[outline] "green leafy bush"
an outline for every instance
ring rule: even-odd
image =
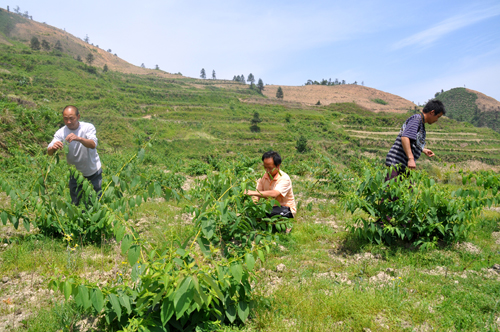
[[[357,190],[348,196],[347,208],[353,213],[360,210],[366,213],[362,215],[355,213],[353,222],[349,228],[351,232],[371,242],[392,244],[397,240],[402,240],[424,248],[435,245],[440,240],[450,243],[464,239],[467,235],[470,228],[484,206],[490,206],[499,200],[494,196],[488,196],[488,190],[464,189],[452,190],[447,187],[440,186],[423,171],[411,171],[406,177],[402,177],[386,182],[387,169],[374,168],[365,170],[364,179]]]

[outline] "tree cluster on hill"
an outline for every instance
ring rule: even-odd
[[[304,84],[307,85],[324,85],[328,86],[337,85],[341,85],[350,84],[357,85],[358,83],[359,82],[355,81],[352,83],[346,83],[346,81],[344,80],[340,80],[336,78],[333,82],[331,78],[327,80],[326,79],[322,79],[322,80],[318,82],[318,81],[309,80]],[[364,86],[364,81],[363,80],[360,84]]]
[[[28,11],[24,11],[26,12],[22,13],[19,6],[16,6],[13,10],[15,13],[20,15],[25,18],[33,20],[32,16],[29,15]],[[9,12],[10,12],[8,5],[7,7]]]
[[[40,43],[39,39],[35,36],[33,36],[30,41],[30,45],[29,45],[32,50],[41,50],[42,48],[46,51],[50,51],[51,47],[50,43],[44,39],[43,39],[41,43]],[[53,49],[57,51],[62,52],[63,50],[61,42],[57,40],[53,48]]]

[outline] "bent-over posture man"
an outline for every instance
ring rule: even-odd
[[[257,199],[264,198],[272,198],[276,200],[280,203],[280,206],[275,206],[269,215],[274,215],[278,214],[293,219],[297,211],[293,193],[291,179],[286,173],[280,170],[280,166],[282,161],[278,152],[272,151],[268,151],[262,155],[263,166],[266,172],[258,181],[255,191],[249,190],[245,193]]]
[[[407,171],[407,169],[411,170],[416,169],[416,161],[420,156],[422,152],[430,158],[436,155],[430,150],[425,148],[426,131],[425,126],[426,123],[431,124],[437,122],[440,117],[446,113],[443,103],[438,100],[430,100],[424,107],[422,113],[413,115],[405,121],[395,142],[388,153],[386,159],[386,166],[394,166],[391,174],[388,175],[387,180],[394,178]]]
[[[65,141],[69,146],[69,151],[66,156],[68,164],[72,164],[86,178],[91,182],[96,192],[100,195],[101,190],[102,176],[101,164],[99,156],[96,149],[98,141],[95,128],[92,124],[84,122],[80,122],[80,114],[76,106],[66,106],[62,113],[65,126],[61,128],[56,132],[52,141],[48,146],[47,150],[49,155],[53,155],[56,150],[63,149]],[[72,173],[69,182],[69,186],[72,203],[78,205],[80,201],[82,186],[78,184]]]

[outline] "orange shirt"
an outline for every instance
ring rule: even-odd
[[[291,180],[289,176],[284,172],[280,170],[276,175],[272,181],[266,171],[263,177],[258,180],[256,188],[259,191],[277,190],[281,194],[275,199],[281,204],[279,205],[289,207],[294,217],[297,211],[293,193]]]

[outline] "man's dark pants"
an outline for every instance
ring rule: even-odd
[[[73,205],[79,205],[81,197],[82,185],[78,185],[77,181],[72,174],[70,177],[69,184],[70,194],[72,201]],[[95,191],[99,197],[101,196],[102,174],[102,169],[100,169],[95,173],[85,178],[91,182]]]

